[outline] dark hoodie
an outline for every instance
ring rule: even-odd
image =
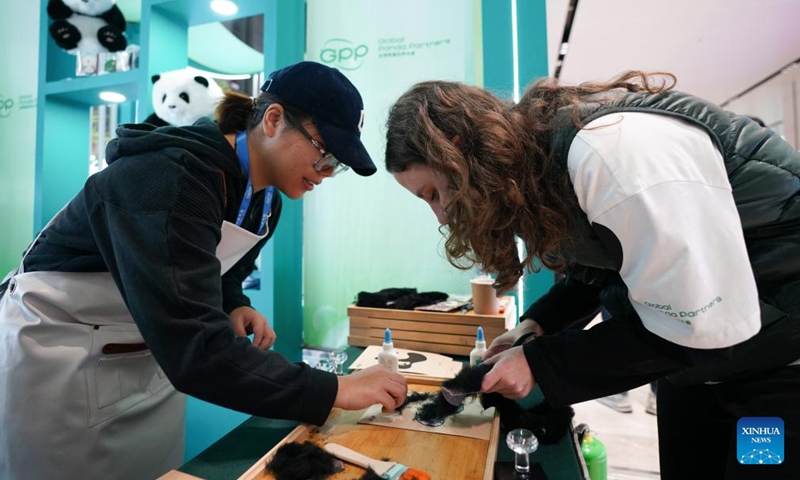
[[[144,339],[159,364],[178,390],[210,402],[249,414],[323,424],[332,406],[338,389],[336,375],[291,363],[277,353],[257,349],[247,339],[235,337],[227,313],[250,302],[241,289],[242,280],[253,271],[254,260],[267,239],[263,240],[222,277],[215,253],[224,219],[234,224],[246,183],[235,152],[213,122],[203,120],[190,127],[154,127],[143,124],[120,126],[107,149],[108,167],[91,177],[25,259],[25,271],[110,272]],[[261,219],[264,191],[255,194],[242,227],[254,232]],[[275,195],[269,222],[270,234],[274,231],[281,209],[280,195]]]

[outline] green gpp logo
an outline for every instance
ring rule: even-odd
[[[349,40],[340,38],[333,38],[326,41],[320,53],[320,59],[323,63],[345,70],[354,70],[361,67],[369,50],[368,46],[364,44],[357,44]]]
[[[2,95],[0,95],[0,118],[5,118],[9,117],[14,106],[14,102],[11,98],[6,98]]]

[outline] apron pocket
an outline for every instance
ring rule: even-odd
[[[146,400],[170,383],[144,343],[135,325],[93,326],[91,348],[86,371],[89,427],[115,417]]]

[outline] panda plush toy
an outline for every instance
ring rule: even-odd
[[[127,46],[127,40],[124,34],[126,23],[124,16],[113,0],[49,0],[46,13],[54,20],[48,30],[58,46],[72,54],[92,55],[105,52],[113,52],[125,50]]]
[[[167,125],[180,126],[190,125],[202,117],[212,116],[217,105],[224,95],[223,91],[214,80],[206,76],[198,74],[187,69],[181,69],[161,73],[152,77],[152,100],[154,111],[144,122],[158,126],[163,126]]]

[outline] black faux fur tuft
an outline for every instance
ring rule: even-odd
[[[423,404],[417,412],[415,419],[424,425],[431,426],[438,426],[444,423],[445,418],[458,412],[462,406],[459,405],[453,406],[445,400],[440,392],[434,397],[432,401]]]
[[[267,471],[271,472],[277,480],[322,480],[343,469],[343,463],[315,444],[308,441],[304,443],[288,443],[279,448],[272,460],[267,466]]]
[[[409,405],[417,402],[426,401],[430,399],[435,395],[434,393],[420,392],[412,392],[411,394],[407,395],[406,399],[402,405],[396,409],[400,413]]]
[[[384,478],[376,474],[374,470],[370,469],[368,469],[366,473],[358,479],[361,480],[385,480]]]
[[[473,367],[464,368],[452,379],[445,381],[442,386],[448,389],[452,392],[470,393],[479,392],[481,389],[481,384],[484,377],[491,369],[492,365],[483,363]]]

